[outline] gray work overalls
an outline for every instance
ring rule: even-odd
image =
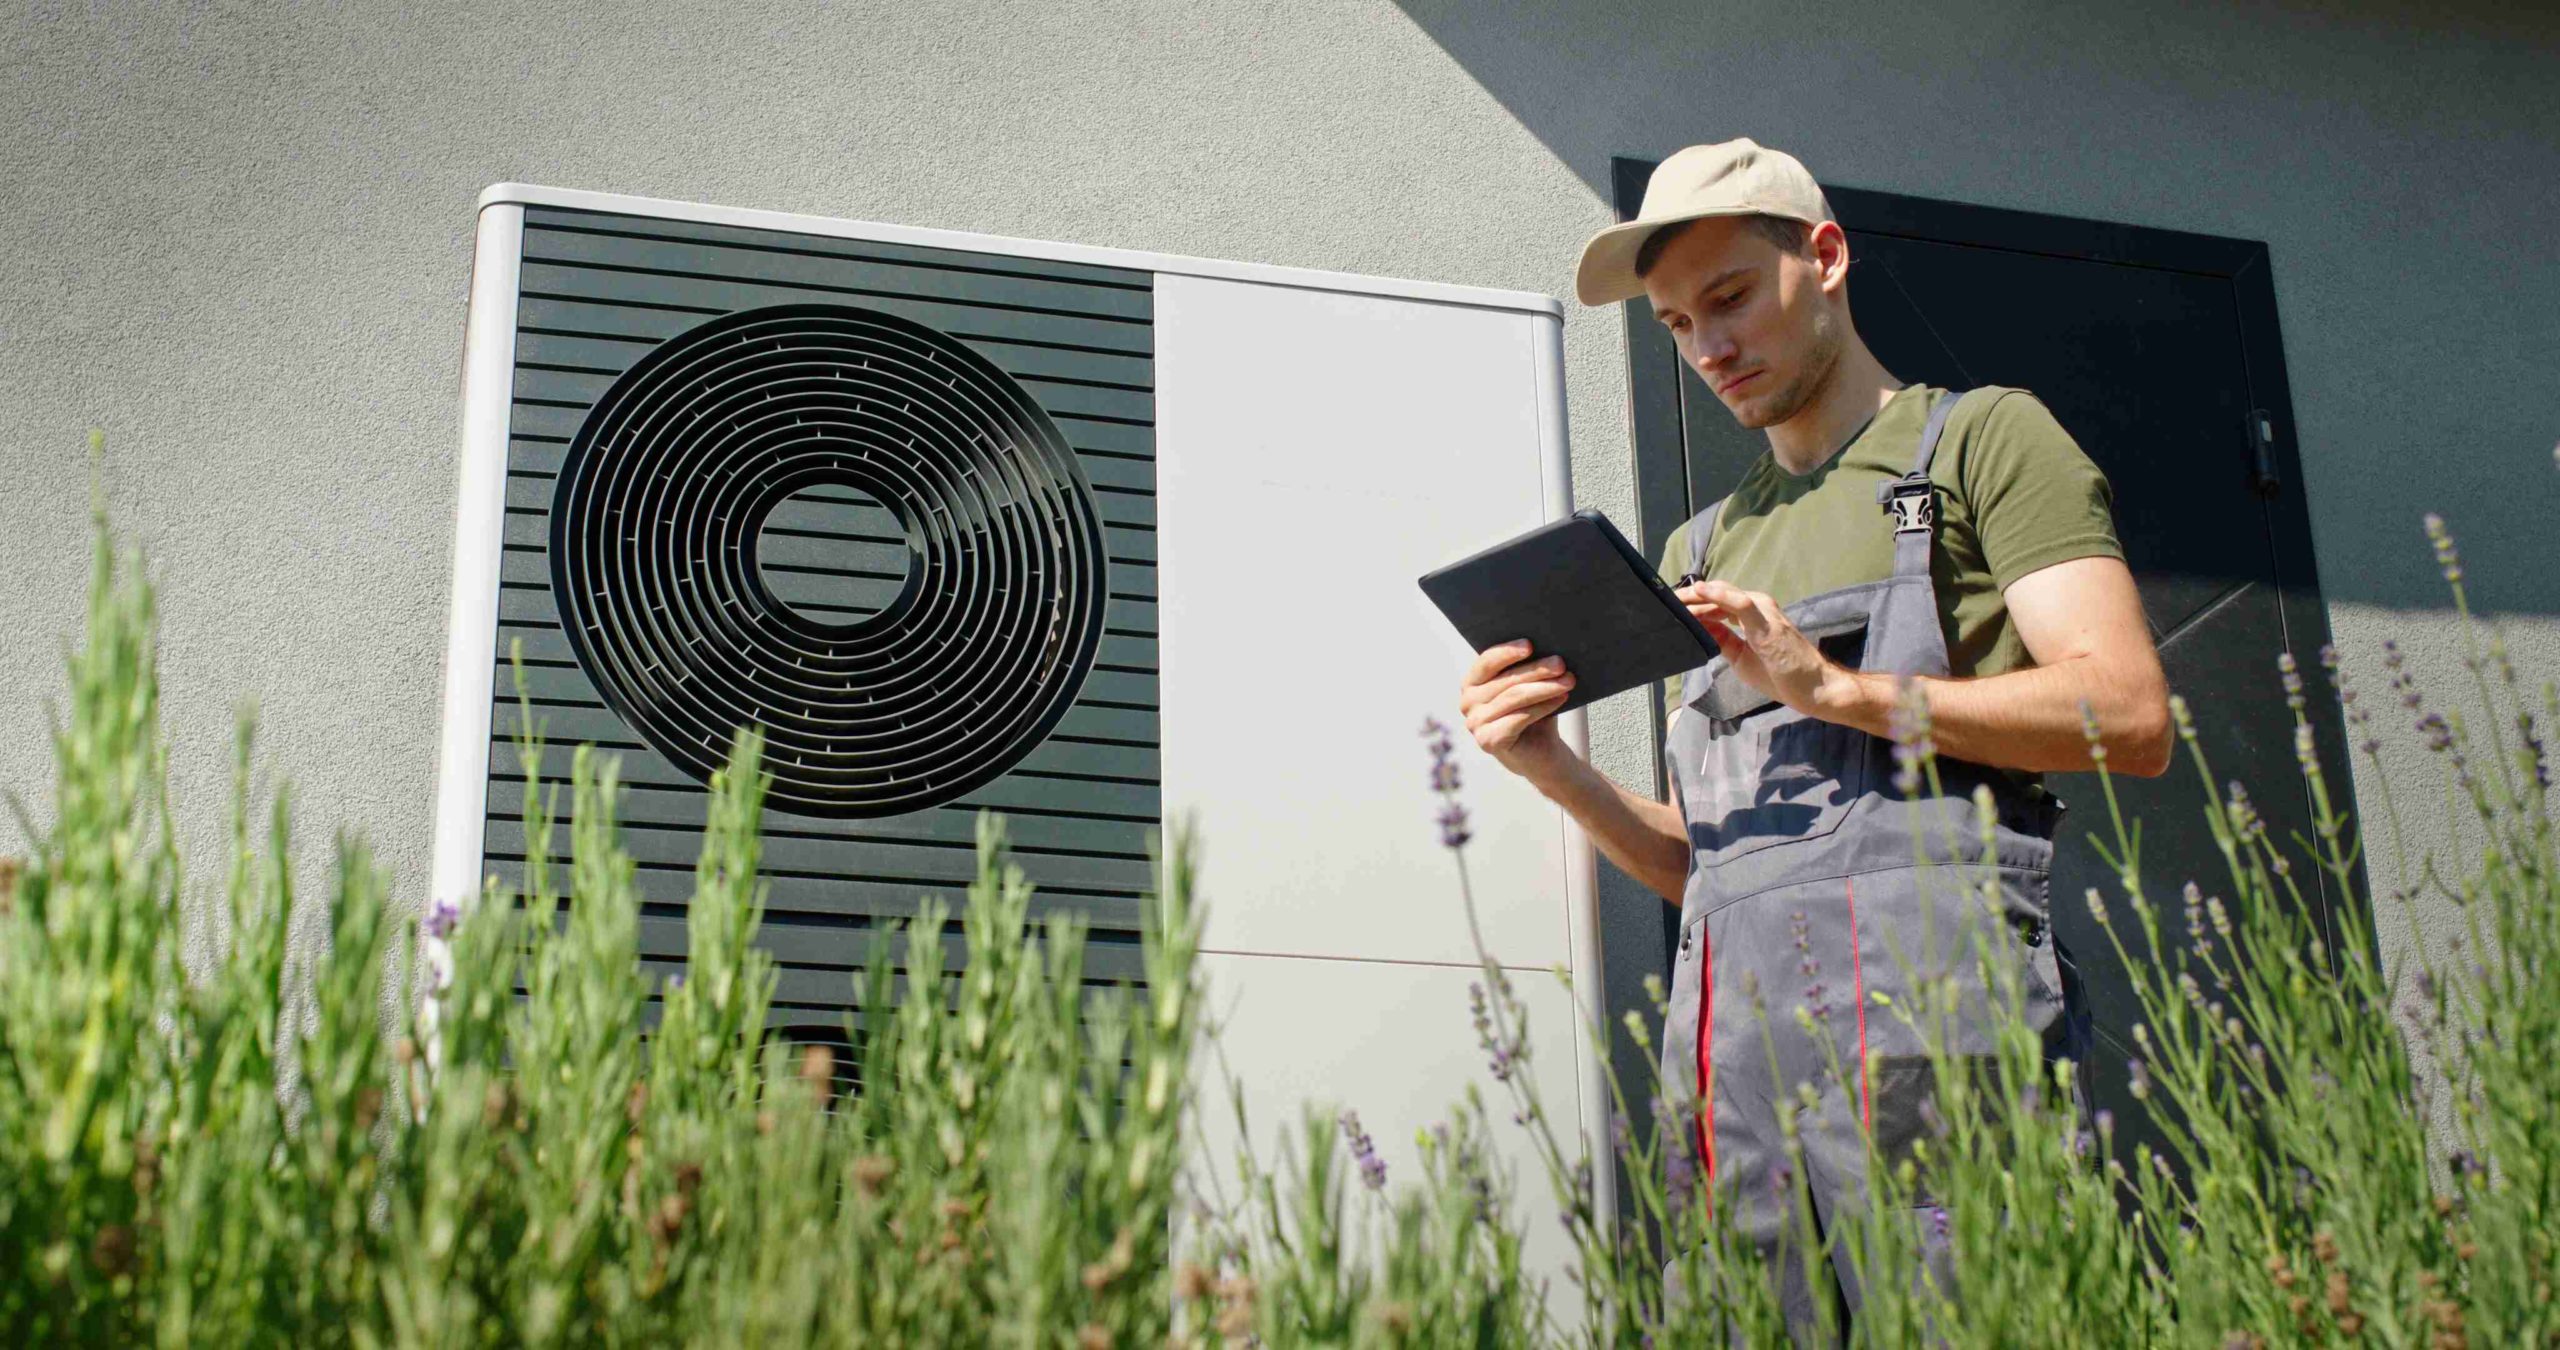
[[[1991,1048],[1972,933],[1990,931],[1995,955],[2018,962],[2026,1019],[2047,1038],[2048,1054],[2066,1053],[2061,977],[2048,923],[2048,883],[2059,804],[2041,789],[1980,766],[1940,759],[1941,796],[1898,791],[1893,742],[1781,706],[1742,682],[1721,657],[1685,675],[1664,751],[1692,846],[1663,1047],[1665,1094],[1703,1110],[1673,1113],[1721,1205],[1777,1269],[1781,1299],[1800,1340],[1815,1326],[1814,1300],[1836,1297],[1830,1284],[1810,1282],[1792,1237],[1800,1230],[1779,1112],[1799,1105],[1799,1082],[1813,1086],[1817,1104],[1801,1118],[1803,1182],[1826,1232],[1840,1208],[1862,1203],[1868,1162],[1857,1125],[1872,1128],[1880,1157],[1893,1161],[1925,1130],[1932,1075],[1920,1036],[1896,1015],[1915,1006],[1902,992],[1924,979],[1953,976],[1972,1014],[1959,1020],[1953,1054],[1987,1054]],[[1929,470],[1938,439],[1958,395],[1946,393],[1933,404],[1910,472],[1883,488],[1880,527],[1895,531],[1895,564],[1890,577],[1813,596],[1786,607],[1787,616],[1833,658],[1856,669],[1943,677],[1950,669],[1930,572],[1935,512]],[[1982,894],[1984,850],[1970,794],[1987,782],[1999,807],[1993,849],[2007,922],[1992,926]],[[1688,522],[1690,556],[1703,568],[1723,501]],[[1847,1251],[1835,1248],[1831,1270],[1852,1319],[1861,1300]],[[1912,1212],[1925,1244],[1944,1245],[1925,1208]],[[1814,1015],[1813,1035],[1797,1019],[1799,1006]]]

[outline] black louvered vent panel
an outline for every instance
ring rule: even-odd
[[[519,312],[486,859],[508,877],[524,856],[512,644],[521,642],[532,708],[556,746],[590,741],[622,758],[627,844],[640,864],[643,951],[654,967],[680,960],[709,770],[724,759],[733,720],[764,725],[774,786],[766,819],[767,943],[782,967],[775,1020],[808,1024],[845,1005],[877,920],[911,914],[924,893],[954,894],[974,876],[974,820],[981,807],[1005,813],[1015,856],[1050,908],[1073,908],[1093,923],[1088,979],[1137,978],[1137,904],[1150,883],[1146,838],[1159,822],[1151,277],[1123,270],[546,208],[528,208]],[[565,778],[567,754],[554,751],[545,774]]]

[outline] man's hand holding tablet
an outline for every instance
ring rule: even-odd
[[[1462,678],[1459,708],[1479,747],[1513,772],[1535,781],[1567,754],[1553,719],[1575,687],[1575,678],[1559,655],[1534,656],[1530,643],[1523,639],[1498,644],[1479,653]]]

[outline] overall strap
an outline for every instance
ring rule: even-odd
[[[1706,575],[1706,554],[1728,498],[1720,498],[1693,517],[1685,528],[1689,547],[1687,572],[1678,584],[1685,584]]]
[[[1911,469],[1905,475],[1878,488],[1878,500],[1894,526],[1895,576],[1929,578],[1936,513],[1934,490],[1930,479],[1931,465],[1944,427],[1961,394],[1955,391],[1943,391],[1932,403]]]
[[[1682,529],[1689,548],[1687,571],[1673,583],[1676,587],[1689,585],[1707,575],[1707,552],[1729,497],[1718,499],[1692,517]],[[1681,676],[1681,698],[1684,703],[1706,707],[1719,686],[1729,682],[1720,656],[1710,656],[1704,665]],[[1690,677],[1702,670],[1716,672],[1692,688]]]

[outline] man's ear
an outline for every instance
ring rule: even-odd
[[[1838,293],[1845,286],[1851,261],[1849,246],[1843,230],[1835,221],[1825,221],[1814,226],[1808,240],[1808,246],[1824,292]]]

